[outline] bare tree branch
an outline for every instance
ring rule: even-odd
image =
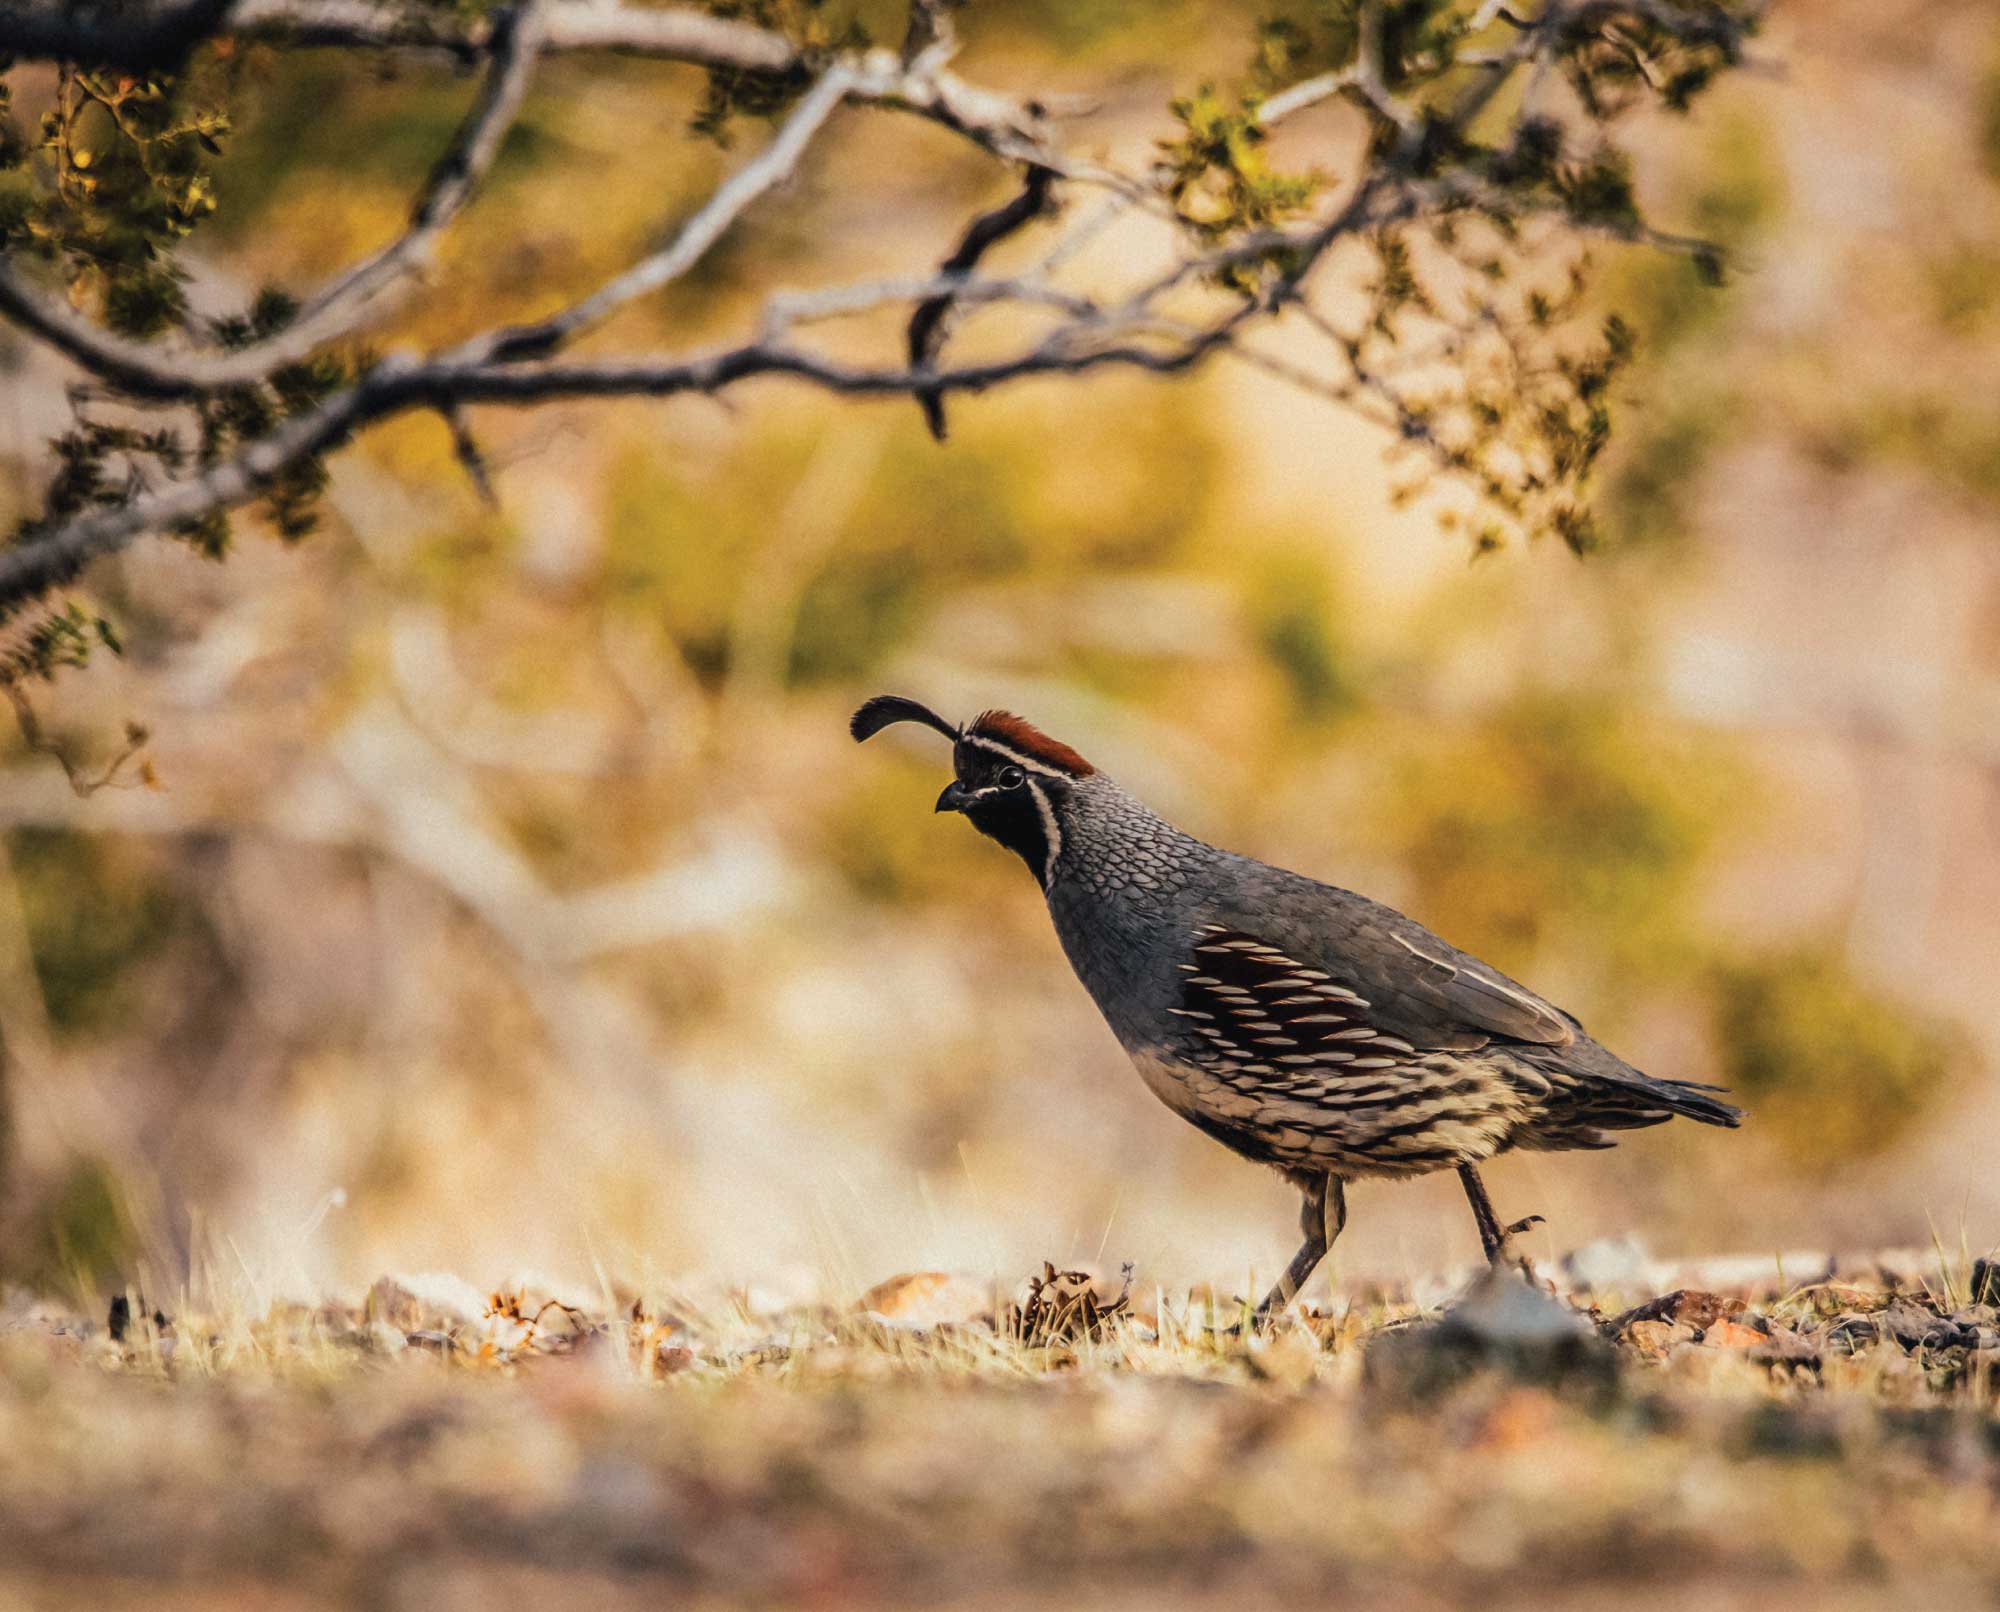
[[[632,300],[657,291],[692,268],[756,199],[794,172],[812,140],[854,85],[853,73],[845,65],[830,68],[790,114],[776,136],[757,157],[729,177],[664,247],[600,287],[596,292],[536,324],[500,331],[468,344],[458,355],[508,361],[541,357]]]
[[[975,218],[954,252],[940,266],[941,275],[956,277],[968,276],[988,249],[1040,216],[1048,208],[1050,186],[1056,175],[1046,167],[1030,165],[1022,191],[1012,200]],[[911,365],[922,369],[933,364],[946,333],[946,322],[956,298],[948,291],[920,302],[911,318],[907,333]],[[941,397],[932,390],[919,391],[918,400],[934,440],[945,440],[946,420]]]
[[[850,366],[789,345],[769,328],[747,344],[692,356],[518,363],[482,352],[477,341],[432,359],[393,354],[358,381],[199,476],[118,506],[91,512],[0,554],[0,609],[69,581],[90,560],[118,551],[149,530],[171,529],[248,500],[290,465],[341,443],[361,426],[420,407],[446,411],[471,403],[523,405],[563,398],[662,397],[693,391],[713,393],[754,376],[782,375],[850,396],[886,396],[978,391],[1028,376],[1122,366],[1162,373],[1182,372],[1233,340],[1238,328],[1271,302],[1250,298],[1218,322],[1201,328],[1174,324],[1154,312],[1158,299],[1193,276],[1269,254],[1278,243],[1290,249],[1297,264],[1286,283],[1296,285],[1333,241],[1413,206],[1376,207],[1373,189],[1364,189],[1327,223],[1307,233],[1262,235],[1215,251],[1197,263],[1176,265],[1110,312],[1069,301],[1072,320],[1010,357],[948,369]],[[966,300],[1048,302],[1035,285],[961,283],[954,277],[944,282]],[[853,302],[856,309],[882,300],[879,286]]]
[[[386,309],[385,292],[428,262],[438,238],[472,195],[517,114],[539,51],[554,47],[647,50],[682,57],[682,34],[659,23],[683,14],[642,10],[607,0],[530,0],[496,19],[480,36],[479,50],[493,53],[493,66],[480,95],[421,195],[404,234],[324,287],[281,332],[223,355],[181,352],[121,337],[33,287],[11,262],[0,256],[0,313],[41,337],[101,380],[137,398],[172,402],[259,381],[330,341],[352,335]],[[691,267],[750,202],[788,174],[835,105],[849,97],[920,110],[999,155],[1045,155],[1031,115],[1011,101],[941,73],[938,60],[915,71],[876,51],[829,67],[764,155],[725,184],[670,245],[564,315],[506,335],[525,354],[552,347],[634,297],[656,290]],[[324,13],[350,30],[401,9],[354,0],[247,0],[239,9],[247,23],[291,22]],[[733,65],[756,71],[778,60],[760,41],[779,37],[731,26],[751,37]],[[0,51],[8,46],[4,7],[0,7]],[[787,43],[780,72],[799,63]],[[1105,177],[1085,165],[1081,177]]]
[[[449,403],[440,411],[451,437],[454,455],[481,501],[489,507],[498,507],[498,500],[487,458],[473,433],[465,410],[455,403]]]
[[[410,228],[397,241],[358,265],[310,299],[301,310],[293,340],[304,340],[308,350],[330,333],[351,329],[350,309],[357,312],[388,285],[426,263],[441,232],[470,199],[497,156],[505,136],[516,119],[547,31],[547,20],[554,0],[526,0],[496,21],[492,46],[493,66],[449,149],[435,166],[412,213]]]
[[[85,60],[134,72],[172,68],[205,39],[230,34],[301,46],[442,51],[467,61],[491,54],[505,14],[472,15],[456,8],[373,0],[0,0],[0,44],[19,58],[34,60]],[[798,50],[779,34],[688,7],[651,8],[607,0],[563,0],[552,8],[549,48],[561,51],[616,51],[762,73],[783,74],[799,66]]]
[[[765,375],[789,376],[837,393],[869,397],[980,390],[1028,376],[1126,365],[1165,374],[1187,369],[1229,336],[1227,330],[1204,330],[1167,345],[1145,344],[1147,333],[1163,328],[1159,321],[1110,318],[1066,327],[1009,358],[944,370],[849,365],[769,339],[693,356],[517,364],[446,356],[426,361],[401,354],[382,361],[361,380],[200,475],[120,505],[83,515],[10,549],[0,549],[0,609],[69,582],[91,560],[116,552],[147,531],[171,529],[248,501],[290,466],[342,443],[362,426],[421,407],[444,411],[470,403],[524,405],[565,398],[664,397],[687,392],[715,393],[744,380]]]
[[[1353,87],[1359,82],[1356,72],[1350,68],[1318,75],[1303,81],[1265,99],[1258,107],[1258,120],[1264,127],[1271,127]]]
[[[1521,72],[1538,81],[1582,35],[1617,22],[1733,53],[1746,25],[1722,7],[1663,0],[1547,0],[1532,18],[1488,3],[1474,21],[1514,32],[1423,103],[1389,86],[1409,84],[1407,65],[1389,71],[1380,3],[1363,4],[1355,60],[1243,107],[1242,121],[1266,127],[1342,93],[1370,109],[1385,132],[1343,200],[1311,206],[1312,187],[1277,191],[1281,203],[1208,234],[1158,178],[1137,179],[1057,149],[1039,103],[970,84],[946,70],[954,42],[941,1],[916,6],[904,50],[804,54],[781,36],[701,12],[633,6],[618,0],[537,0],[482,18],[390,0],[238,0],[234,5],[104,4],[65,8],[0,0],[0,50],[140,54],[221,31],[351,48],[438,49],[491,63],[483,88],[398,239],[324,288],[286,329],[234,353],[179,352],[117,336],[37,292],[0,258],[0,311],[126,398],[169,404],[256,382],[376,316],[475,193],[523,99],[538,55],[557,50],[624,51],[781,78],[801,92],[766,145],[725,179],[657,249],[561,310],[532,324],[488,330],[444,352],[396,354],[197,473],[69,517],[0,552],[0,614],[59,585],[144,532],[183,528],[253,499],[375,422],[416,409],[439,412],[475,485],[486,475],[462,416],[468,405],[524,406],[564,398],[717,394],[757,376],[783,376],[839,395],[915,397],[941,437],[944,397],[1036,376],[1120,367],[1175,374],[1225,352],[1369,417],[1458,475],[1490,483],[1493,475],[1380,358],[1404,316],[1444,328],[1443,361],[1465,358],[1464,329],[1500,330],[1490,299],[1447,314],[1413,281],[1396,230],[1421,219],[1446,232],[1482,218],[1511,241],[1523,220],[1542,212],[1574,237],[1599,234],[1671,250],[1712,253],[1706,244],[1657,232],[1630,207],[1579,204],[1553,167],[1563,152],[1538,148],[1541,179],[1513,184],[1476,161],[1438,168],[1427,156],[1434,130],[1459,136]],[[1017,196],[973,221],[936,274],[773,294],[741,344],[691,353],[558,359],[577,335],[697,266],[753,204],[794,174],[839,107],[857,103],[923,115],[1023,173]],[[1344,240],[1379,254],[1382,284],[1369,330],[1349,337],[1322,323],[1339,370],[1331,374],[1245,341],[1251,330],[1305,304],[1308,279]],[[1054,285],[1053,276],[1104,223],[1135,206],[1175,218],[1182,250],[1165,268],[1121,295],[1086,294]],[[1106,204],[1026,274],[1009,280],[975,274],[988,249],[1044,213],[1063,182],[1107,188]],[[907,303],[907,364],[844,363],[797,344],[795,326]],[[1044,312],[1046,328],[983,362],[937,366],[947,322],[955,310],[1004,303]],[[1510,348],[1511,383],[1525,388],[1564,371],[1522,369]],[[1553,484],[1532,470],[1520,474],[1530,496]],[[1624,37],[1614,50],[1658,49]]]
[[[373,302],[428,261],[439,237],[471,197],[493,160],[526,92],[552,0],[528,0],[495,24],[493,65],[474,104],[417,200],[408,229],[398,238],[321,288],[282,331],[235,351],[211,356],[175,352],[120,336],[34,289],[5,258],[0,258],[0,312],[39,335],[102,380],[135,397],[161,402],[192,398],[230,386],[255,383],[333,339],[354,333]]]
[[[0,38],[8,52],[25,59],[58,60],[91,59],[134,72],[176,66],[195,45],[225,29],[241,0],[179,0],[175,3],[146,4],[143,0],[13,0],[0,4]]]
[[[227,34],[267,40],[279,45],[442,51],[464,61],[493,55],[508,11],[472,18],[451,8],[398,0],[191,0],[179,5],[112,0],[74,7],[57,0],[0,0],[0,52],[27,59],[88,59],[110,66],[165,66],[205,38]],[[616,0],[551,0],[542,45],[546,52],[620,53],[774,77],[804,73],[812,66],[793,43],[778,33],[690,8],[655,8]],[[1061,161],[1041,135],[1042,114],[1016,100],[965,81],[944,69],[951,43],[947,34],[910,61],[883,49],[850,59],[856,97],[913,111],[964,135],[995,154],[1021,160]],[[1120,184],[1120,177],[1079,163],[1073,176]]]

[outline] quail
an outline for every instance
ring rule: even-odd
[[[1066,745],[1006,711],[989,711],[960,728],[913,699],[879,695],[856,710],[849,731],[860,741],[897,722],[920,722],[952,740],[954,776],[935,802],[1020,856],[1040,885],[1070,964],[1151,1090],[1175,1112],[1240,1155],[1275,1167],[1302,1191],[1302,1246],[1257,1313],[1281,1311],[1312,1275],[1346,1222],[1345,1184],[1352,1178],[1407,1178],[1451,1167],[1460,1175],[1488,1261],[1504,1263],[1512,1236],[1540,1218],[1501,1225],[1477,1167],[1508,1148],[1553,1151],[1614,1146],[1613,1134],[1682,1117],[1734,1128],[1744,1116],[1707,1085],[1647,1076],[1586,1035],[1577,1019],[1398,912],[1368,898],[1204,843],[1169,824]]]

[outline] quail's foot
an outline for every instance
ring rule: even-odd
[[[1499,1242],[1489,1255],[1490,1264],[1496,1269],[1512,1265],[1531,1286],[1547,1286],[1538,1275],[1530,1258],[1515,1246],[1515,1239],[1536,1226],[1546,1224],[1544,1217],[1538,1214],[1532,1214],[1501,1228]]]

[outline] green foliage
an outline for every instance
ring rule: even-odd
[[[211,46],[178,76],[133,77],[64,66],[34,138],[25,137],[12,115],[8,83],[0,86],[0,252],[44,265],[70,303],[120,335],[142,339],[173,333],[221,347],[241,346],[279,330],[296,312],[288,298],[267,290],[244,315],[204,326],[189,316],[176,249],[216,208],[212,165],[232,124],[225,102],[234,85],[233,51]],[[92,509],[117,507],[159,480],[207,466],[311,406],[356,373],[351,363],[323,354],[196,405],[192,444],[175,425],[101,418],[79,402],[73,426],[52,442],[56,464],[38,514],[17,524],[10,539],[19,544]],[[65,602],[41,618],[0,661],[0,683],[50,677],[61,668],[85,665],[94,647],[117,647],[117,633],[106,617]],[[291,465],[265,489],[262,510],[282,537],[297,538],[311,529],[326,473],[319,458]],[[178,531],[202,552],[218,559],[228,548],[229,517],[219,512]]]
[[[1861,985],[1833,952],[1811,949],[1717,967],[1712,974],[1715,1038],[1727,1082],[1755,1112],[1757,1124],[1797,1155],[1834,1165],[1880,1153],[1901,1138],[1934,1098],[1971,1065],[1974,1053],[1963,1032]]]
[[[126,1022],[135,1004],[136,974],[174,932],[181,908],[172,891],[136,849],[105,838],[55,830],[22,829],[9,836],[8,849],[21,897],[29,944],[51,1024],[58,1032],[77,1034]]]
[[[94,1303],[105,1287],[125,1276],[139,1251],[139,1241],[126,1201],[109,1166],[97,1159],[76,1159],[30,1210],[5,1261],[4,1274],[32,1291],[75,1294]]]
[[[1371,121],[1376,183],[1435,183],[1458,201],[1425,225],[1385,222],[1373,240],[1378,266],[1368,318],[1348,330],[1324,330],[1344,351],[1356,390],[1379,402],[1425,469],[1403,489],[1413,496],[1439,471],[1471,487],[1481,507],[1473,518],[1451,509],[1445,522],[1467,529],[1476,553],[1503,546],[1510,533],[1552,532],[1579,555],[1598,546],[1598,529],[1581,496],[1610,435],[1612,385],[1637,350],[1633,327],[1586,297],[1590,256],[1570,249],[1567,286],[1509,284],[1558,237],[1648,239],[1616,121],[1646,99],[1680,112],[1735,56],[1740,13],[1710,0],[1689,3],[1672,27],[1645,8],[1595,8],[1556,35],[1552,60],[1576,92],[1581,120],[1517,114],[1497,133],[1484,132],[1479,65],[1467,65],[1477,7],[1448,0],[1322,0],[1263,23],[1244,84],[1231,101],[1209,87],[1174,104],[1184,134],[1163,148],[1162,173],[1181,219],[1205,243],[1241,241],[1303,212],[1323,181],[1273,172],[1266,159],[1262,109],[1272,95],[1320,75],[1345,75],[1347,94]],[[1298,255],[1277,251],[1229,265],[1218,278],[1243,294],[1284,295]],[[1475,38],[1486,60],[1517,38],[1511,21],[1497,18]],[[1722,277],[1720,249],[1694,252],[1692,271],[1712,285]],[[1440,348],[1458,373],[1454,382],[1438,375]],[[1736,216],[1723,207],[1713,221],[1727,228]]]
[[[311,410],[327,396],[356,379],[368,359],[347,359],[324,352],[274,370],[266,382],[226,389],[196,403],[199,430],[198,463],[205,469],[238,447],[261,438],[286,421]],[[313,455],[290,464],[265,487],[261,508],[280,537],[291,542],[310,534],[317,521],[317,501],[327,482],[323,455]],[[215,344],[225,348],[240,348],[278,333],[297,315],[294,300],[276,288],[264,288],[246,314],[214,322],[210,333]],[[217,514],[180,528],[177,533],[210,558],[220,559],[227,550],[227,518]]]
[[[1658,971],[1685,947],[1680,905],[1689,877],[1717,830],[1727,770],[1691,740],[1664,735],[1653,725],[1582,697],[1519,699],[1469,729],[1407,740],[1394,785],[1382,798],[1385,829],[1416,882],[1418,914],[1452,914],[1454,942],[1523,967],[1545,942],[1593,945],[1605,959]]]
[[[2000,181],[2000,49],[1996,49],[1993,62],[1981,80],[1978,95],[1978,148],[1982,168],[1989,177]]]
[[[690,125],[692,132],[726,147],[732,142],[732,122],[741,117],[773,119],[782,115],[804,92],[815,76],[815,64],[834,52],[866,48],[870,35],[856,16],[836,13],[826,0],[707,0],[706,9],[716,16],[740,20],[783,35],[801,50],[801,66],[784,75],[749,73],[730,67],[710,68],[702,103]]]
[[[101,646],[119,654],[122,646],[111,622],[71,600],[45,612],[0,655],[0,687],[29,680],[52,681],[60,670],[85,666],[94,647]]]
[[[1285,175],[1271,170],[1264,149],[1266,134],[1255,118],[1254,102],[1227,106],[1209,85],[1196,95],[1173,100],[1170,108],[1184,129],[1180,139],[1161,143],[1161,166],[1169,196],[1181,221],[1203,240],[1212,243],[1283,222],[1309,205],[1321,181],[1315,175]],[[1257,275],[1246,265],[1225,272],[1225,282],[1246,290],[1254,288]]]
[[[32,140],[23,137],[8,115],[0,139],[0,167],[19,171],[34,157],[50,176],[17,196],[5,215],[0,248],[56,264],[70,299],[124,335],[150,336],[177,325],[185,314],[182,278],[171,249],[215,208],[210,164],[230,123],[208,84],[162,78],[131,78],[66,67],[60,72],[55,99]]]
[[[1622,9],[1609,20],[1595,9],[1581,9],[1563,36],[1558,59],[1566,78],[1592,117],[1613,119],[1639,102],[1653,100],[1673,112],[1686,112],[1722,69],[1734,64],[1735,56],[1723,33],[1704,38],[1699,27],[1670,26],[1665,19],[1644,8]],[[1683,25],[1727,19],[1734,11],[1717,0],[1682,0],[1673,7]]]
[[[1325,721],[1353,710],[1358,698],[1336,625],[1340,618],[1329,577],[1323,567],[1301,556],[1286,558],[1268,568],[1255,584],[1249,605],[1253,634],[1260,650],[1283,679],[1294,715],[1303,722]]]
[[[229,121],[206,74],[182,81],[103,74],[65,66],[59,73],[52,102],[30,137],[13,116],[10,84],[0,78],[0,247],[15,262],[39,261],[49,267],[71,304],[123,335],[146,338],[177,326],[186,318],[181,274],[173,249],[214,207],[210,164]],[[105,475],[110,456],[150,453],[148,433],[85,425],[58,444],[58,467],[49,510],[56,518],[122,496]]]

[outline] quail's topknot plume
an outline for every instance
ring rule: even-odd
[[[1647,1076],[1599,1045],[1573,1017],[1399,913],[1357,894],[1206,845],[1170,826],[1069,747],[1008,712],[989,711],[962,728],[909,698],[880,695],[856,711],[850,731],[860,741],[901,720],[928,725],[953,741],[954,777],[936,801],[1020,855],[1043,888],[1056,929],[1075,971],[1154,1093],[1183,1117],[1240,1154],[1275,1166],[1302,1190],[1304,1243],[1259,1313],[1283,1307],[1307,1280],[1345,1223],[1344,1182],[1358,1176],[1406,1177],[1454,1167],[1463,1181],[1488,1259],[1502,1259],[1514,1227],[1500,1225],[1476,1166],[1506,1149],[1562,1150],[1613,1146],[1613,1133],[1684,1117],[1733,1128],[1743,1116],[1708,1086]]]

